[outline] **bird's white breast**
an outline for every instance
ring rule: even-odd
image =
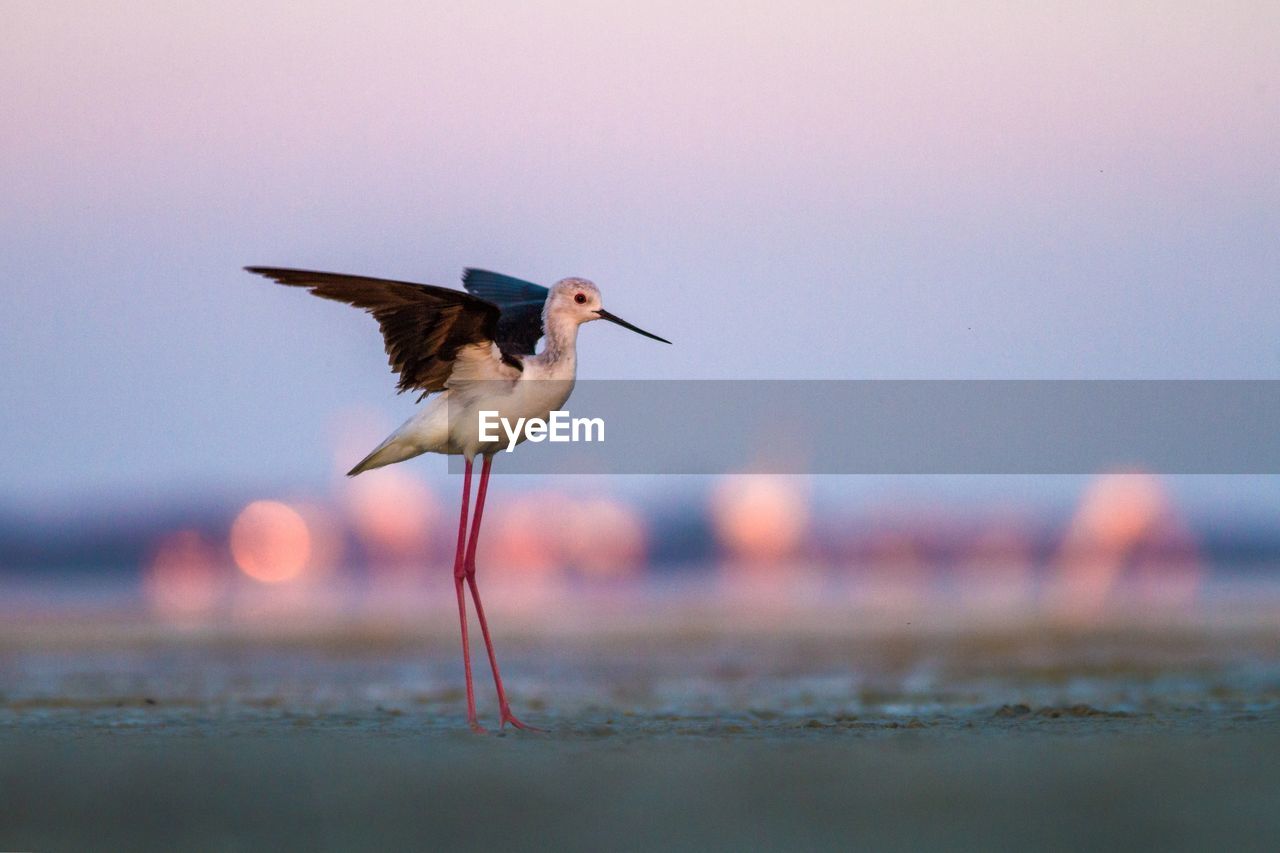
[[[470,457],[507,448],[508,437],[499,429],[500,442],[485,442],[480,439],[480,412],[497,412],[496,417],[514,425],[522,419],[548,419],[552,411],[561,409],[571,394],[575,380],[573,365],[563,363],[545,364],[536,359],[528,359],[518,379],[472,380],[455,384],[434,398],[398,431],[401,438],[411,443],[421,452],[460,454]],[[517,444],[525,439],[521,431]]]

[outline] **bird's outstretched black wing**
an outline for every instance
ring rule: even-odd
[[[485,270],[469,268],[464,271],[463,286],[471,294],[499,306],[501,312],[498,323],[496,340],[503,352],[526,355],[534,353],[537,342],[543,335],[542,312],[550,291],[545,287],[509,276]]]
[[[431,392],[444,389],[459,350],[467,345],[492,343],[498,340],[500,313],[498,305],[460,291],[428,285],[351,275],[293,269],[252,266],[245,269],[285,285],[307,288],[317,296],[346,303],[364,309],[378,320],[392,369],[399,374],[398,392],[412,389]]]

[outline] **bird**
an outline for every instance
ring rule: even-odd
[[[603,309],[599,288],[590,280],[576,277],[561,278],[549,288],[511,276],[475,268],[463,270],[463,291],[432,285],[363,276],[279,267],[249,266],[245,270],[287,286],[303,288],[320,297],[352,305],[372,315],[380,327],[391,368],[399,377],[397,393],[420,392],[419,400],[435,395],[347,473],[352,476],[428,453],[460,455],[464,461],[460,515],[453,567],[465,677],[468,727],[484,734],[476,712],[464,585],[470,591],[495,684],[500,714],[499,731],[509,723],[516,729],[542,731],[521,721],[512,711],[505,692],[476,579],[476,550],[494,454],[524,440],[526,434],[494,440],[480,428],[480,411],[495,412],[512,424],[519,418],[546,418],[568,400],[577,376],[576,338],[581,324],[602,319],[662,343],[672,343]],[[477,456],[482,459],[475,504],[468,527],[473,465]]]

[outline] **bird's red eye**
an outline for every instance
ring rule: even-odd
[[[583,304],[588,300],[585,294],[581,292],[575,294],[574,300],[578,304]]]

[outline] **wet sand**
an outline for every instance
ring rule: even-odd
[[[733,741],[723,736],[659,741],[572,738],[479,740],[456,733],[394,737],[330,729],[200,737],[4,735],[0,843],[11,849],[582,849],[1135,849],[1274,849],[1280,828],[1280,782],[1274,760],[1280,740],[1272,731],[1214,736],[1073,730],[1067,737],[1002,736],[953,739],[907,731],[890,738],[861,738],[844,733],[780,741]]]
[[[1280,632],[1267,621],[1188,620],[1066,628],[1037,624],[861,622],[862,630],[831,629],[829,620],[740,619],[712,610],[644,613],[634,619],[579,622],[581,630],[553,630],[509,616],[497,642],[516,712],[549,732],[475,736],[466,731],[456,643],[444,618],[176,630],[122,618],[13,624],[0,628],[0,849],[207,849],[404,847],[494,849],[810,849],[1029,848],[1277,849],[1280,832]],[[493,689],[481,657],[477,674],[482,720],[495,723]]]

